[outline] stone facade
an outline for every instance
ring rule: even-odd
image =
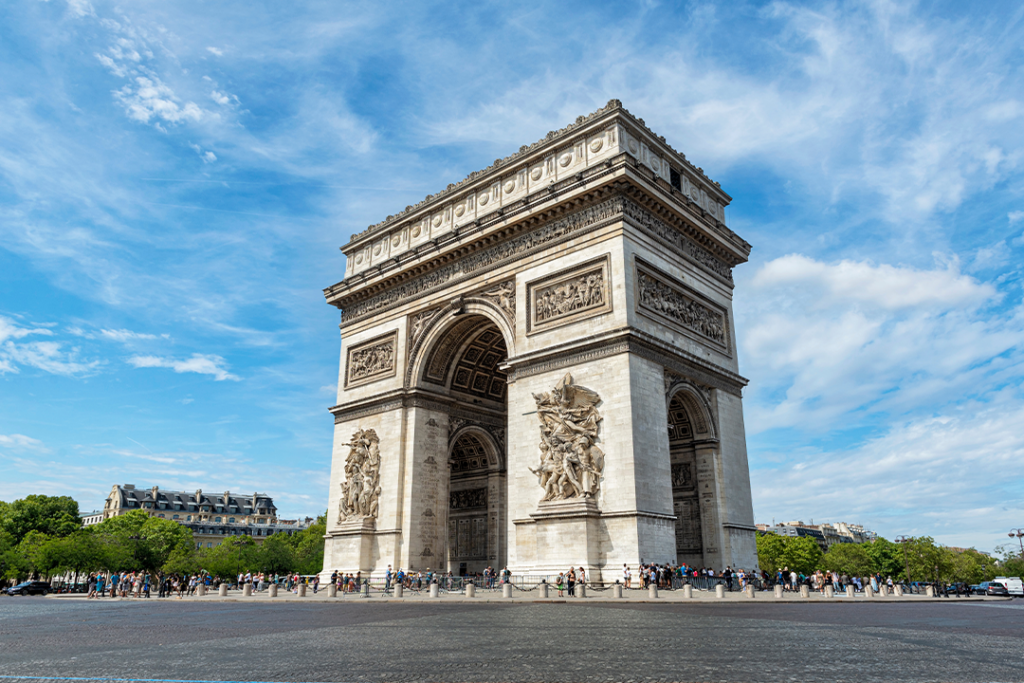
[[[197,547],[213,547],[221,544],[225,539],[241,536],[250,536],[259,544],[268,536],[279,533],[293,534],[309,527],[314,520],[282,520],[277,517],[277,510],[271,497],[265,494],[239,495],[226,491],[222,493],[204,493],[201,489],[192,492],[165,490],[155,486],[141,490],[131,484],[113,486],[102,510],[82,516],[83,526],[89,526],[137,510],[142,510],[151,516],[175,521],[191,530]]]
[[[746,261],[751,247],[724,224],[730,196],[613,99],[608,106],[351,238],[344,280],[324,290],[327,301],[342,311],[342,346],[332,468],[324,569],[380,574],[388,567],[473,572],[506,565],[516,573],[546,574],[584,565],[591,579],[612,578],[623,563],[684,561],[702,566],[757,566],[741,398],[746,381],[739,375],[732,315],[733,268]]]

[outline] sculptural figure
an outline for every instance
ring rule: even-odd
[[[379,439],[373,429],[364,430],[360,429],[352,436],[352,441],[344,445],[349,446],[350,452],[346,459],[345,471],[346,479],[341,485],[342,493],[339,506],[339,521],[344,521],[350,518],[369,517],[376,517],[378,509],[378,498],[380,494],[379,477],[380,458],[379,449]]]
[[[603,452],[596,445],[601,418],[596,406],[601,400],[597,393],[574,384],[570,374],[566,374],[553,391],[534,395],[541,423],[541,463],[537,469],[531,468],[545,492],[541,502],[574,498],[593,498],[597,494],[603,469]]]

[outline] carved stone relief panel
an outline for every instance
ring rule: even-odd
[[[516,296],[515,279],[510,279],[481,291],[479,295],[495,303],[502,311],[514,330],[515,322],[515,314]]]
[[[610,256],[601,257],[531,282],[527,284],[527,298],[529,311],[528,334],[606,313],[612,310],[610,271]]]
[[[409,316],[409,324],[408,343],[410,348],[417,342],[430,323],[440,312],[441,308],[434,308],[414,313]]]
[[[378,502],[381,491],[379,484],[380,455],[379,450],[379,439],[374,429],[360,430],[353,434],[351,442],[344,444],[350,448],[350,452],[346,459],[345,468],[345,480],[341,484],[342,491],[338,511],[338,521],[342,522],[354,518],[376,518],[378,513]]]
[[[350,348],[347,354],[345,384],[346,388],[376,381],[396,375],[397,330]]]
[[[451,491],[449,508],[453,511],[467,510],[487,507],[487,488],[485,487],[471,489]]]
[[[637,259],[635,299],[638,312],[681,331],[725,353],[730,354],[727,312],[674,278]]]

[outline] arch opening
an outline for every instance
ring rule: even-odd
[[[673,507],[676,518],[675,527],[677,563],[692,566],[703,566],[703,552],[702,525],[698,487],[695,426],[699,427],[700,423],[695,424],[695,416],[699,421],[703,416],[692,414],[692,407],[687,405],[687,395],[682,391],[674,393],[668,407],[669,430],[669,446],[671,469]]]

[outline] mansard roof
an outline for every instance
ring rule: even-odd
[[[214,508],[236,508],[238,513],[266,508],[270,514],[276,513],[276,507],[268,494],[255,493],[251,495],[239,495],[228,492],[216,493],[205,493],[201,489],[193,492],[165,490],[155,487],[144,489],[137,488],[133,485],[119,485],[115,487],[122,507],[126,506],[130,502],[138,505],[147,502],[156,504],[163,503],[172,505],[197,506],[208,505]]]

